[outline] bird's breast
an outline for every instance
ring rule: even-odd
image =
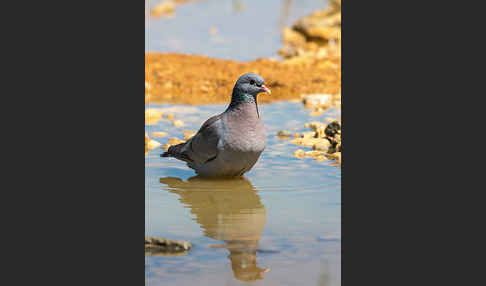
[[[261,153],[265,149],[266,145],[266,134],[263,126],[256,128],[234,129],[229,132],[228,135],[223,138],[223,145],[225,149],[246,153]]]

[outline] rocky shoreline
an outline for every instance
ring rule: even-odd
[[[314,149],[311,151],[306,151],[299,149],[294,152],[294,156],[298,158],[311,157],[318,161],[322,161],[326,159],[334,160],[341,164],[342,141],[341,140],[341,123],[338,121],[333,121],[328,124],[320,122],[314,122],[306,123],[305,127],[314,130],[300,134],[296,133],[291,141],[293,143],[297,145],[308,147]]]

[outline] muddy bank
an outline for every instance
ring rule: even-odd
[[[146,102],[155,103],[196,104],[227,103],[229,102],[235,81],[241,75],[248,72],[254,72],[263,76],[268,87],[272,90],[272,95],[259,95],[259,102],[264,103],[281,100],[299,99],[302,93],[325,93],[332,94],[339,98],[341,86],[341,65],[340,58],[316,59],[298,63],[288,63],[265,59],[260,59],[249,62],[238,62],[230,60],[215,59],[196,55],[168,54],[147,53],[146,58]]]

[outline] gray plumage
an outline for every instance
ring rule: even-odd
[[[228,177],[241,176],[253,167],[266,145],[266,133],[258,112],[257,94],[261,92],[271,93],[269,89],[265,87],[263,78],[256,74],[248,73],[241,76],[237,81],[234,87],[230,104],[224,112],[208,119],[194,136],[184,143],[172,146],[161,157],[173,157],[186,162],[189,167],[195,170],[198,175],[208,177]]]

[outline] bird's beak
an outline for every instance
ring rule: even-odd
[[[264,90],[263,91],[269,94],[271,94],[271,90],[264,85],[263,85],[260,87]]]

